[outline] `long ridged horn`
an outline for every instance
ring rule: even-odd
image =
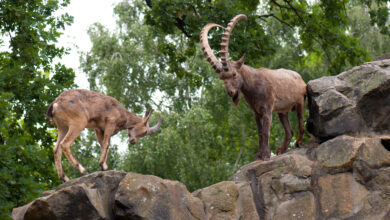
[[[223,35],[221,45],[221,52],[220,50],[221,57],[221,61],[224,71],[229,71],[229,63],[228,65],[229,58],[228,49],[230,36],[232,31],[234,27],[237,22],[243,19],[247,22],[247,16],[243,14],[239,14],[232,19],[227,26]]]
[[[215,56],[212,51],[209,45],[208,38],[208,33],[211,28],[215,27],[219,27],[223,29],[226,29],[220,25],[213,23],[211,23],[204,26],[200,34],[200,41],[202,49],[203,52],[206,57],[207,61],[211,64],[212,68],[218,73],[220,73],[222,70],[222,65]]]
[[[159,131],[160,126],[161,128],[162,121],[160,113],[159,115],[159,119],[156,125],[150,128],[150,132],[149,135],[155,133],[158,129]]]

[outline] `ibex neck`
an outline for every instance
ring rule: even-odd
[[[263,88],[265,89],[268,85],[267,86],[268,82],[266,75],[263,75],[264,71],[260,71],[266,68],[255,69],[249,66],[245,65],[243,65],[240,72],[243,79],[243,83],[241,89],[241,90],[245,96],[247,95],[254,94],[263,92],[258,88]]]
[[[254,77],[250,70],[251,67],[249,67],[245,65],[243,65],[240,70],[240,73],[242,77],[243,81],[241,88],[241,90],[245,96],[250,91],[253,86],[254,81]]]
[[[138,116],[135,114],[131,112],[128,112],[127,117],[126,128],[129,129],[133,128],[136,124],[142,122],[143,119]]]

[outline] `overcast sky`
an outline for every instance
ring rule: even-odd
[[[116,25],[114,16],[113,15],[113,6],[123,0],[71,0],[69,5],[64,10],[60,11],[61,14],[66,12],[74,17],[74,21],[72,25],[66,27],[63,34],[58,41],[59,45],[66,47],[71,49],[70,54],[64,57],[59,61],[63,64],[74,69],[76,73],[76,82],[79,87],[87,89],[88,87],[88,83],[85,76],[79,68],[79,60],[80,52],[85,52],[89,51],[92,45],[87,34],[87,30],[93,23],[98,22],[102,24],[110,30],[114,30]]]

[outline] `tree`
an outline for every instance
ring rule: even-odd
[[[390,35],[381,33],[387,31],[382,31],[381,27],[377,25],[372,25],[372,22],[370,18],[369,9],[363,6],[356,3],[353,8],[351,8],[348,14],[349,23],[351,23],[350,27],[350,32],[354,37],[358,39],[363,48],[369,53],[372,58],[374,58],[384,54],[390,52],[390,44],[387,42],[390,42]]]
[[[198,42],[200,29],[206,24],[211,22],[226,25],[231,18],[238,14],[243,13],[247,15],[249,19],[247,27],[236,27],[230,45],[230,53],[233,58],[239,58],[243,53],[247,53],[247,61],[250,66],[269,66],[269,61],[272,61],[274,56],[287,45],[294,42],[298,44],[288,46],[294,46],[299,57],[296,61],[303,63],[306,57],[311,56],[318,57],[327,66],[326,74],[336,74],[350,67],[369,59],[368,55],[359,44],[359,40],[347,33],[350,26],[347,17],[347,7],[351,6],[351,1],[341,1],[337,0],[308,2],[304,1],[272,0],[260,5],[260,1],[247,0],[237,1],[193,1],[157,0],[146,2],[150,9],[145,11],[147,24],[151,25],[167,36],[175,36],[179,34],[187,36],[188,42]],[[276,21],[281,24],[279,31],[271,30],[273,21]],[[380,4],[382,9],[388,10],[384,1]],[[219,48],[216,42],[212,42],[213,48]],[[367,1],[363,6],[370,5],[373,1]],[[380,21],[386,16],[383,12]]]
[[[12,207],[23,205],[37,196],[41,192],[58,184],[58,180],[53,163],[52,150],[54,132],[44,117],[48,104],[64,89],[73,87],[74,71],[54,60],[65,54],[66,50],[55,45],[57,38],[61,35],[61,31],[64,27],[72,22],[72,17],[66,14],[55,16],[54,12],[70,3],[68,0],[61,1],[19,0],[0,0],[0,46],[7,49],[0,53],[0,165],[0,185],[1,189],[0,198],[0,219],[8,219]]]
[[[110,33],[100,24],[95,24],[88,30],[93,46],[90,52],[82,55],[81,60],[83,71],[88,75],[91,89],[101,91],[115,97],[126,107],[137,113],[142,113],[149,105],[164,106],[168,109],[181,112],[189,108],[192,100],[199,88],[204,85],[210,85],[212,81],[209,77],[208,64],[203,62],[203,55],[195,48],[195,43],[189,44],[184,36],[179,35],[167,37],[153,27],[146,25],[142,17],[146,6],[140,1],[129,2],[125,1],[120,3],[115,7],[114,12],[119,18],[117,22],[119,29],[117,33]],[[182,63],[189,57],[196,57],[192,62]],[[153,99],[156,95],[161,97],[160,101]]]

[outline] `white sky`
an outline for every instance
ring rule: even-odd
[[[115,29],[116,26],[115,19],[113,12],[114,5],[122,1],[123,0],[71,0],[70,4],[59,13],[61,14],[66,12],[75,18],[72,25],[66,27],[63,33],[64,33],[58,40],[58,45],[70,49],[70,54],[65,56],[59,61],[65,65],[65,66],[73,68],[76,74],[76,79],[75,81],[80,88],[88,89],[88,83],[85,74],[80,69],[79,56],[80,58],[80,52],[85,52],[89,51],[92,45],[89,39],[87,32],[88,29],[93,23],[98,22],[102,24],[111,31]]]

